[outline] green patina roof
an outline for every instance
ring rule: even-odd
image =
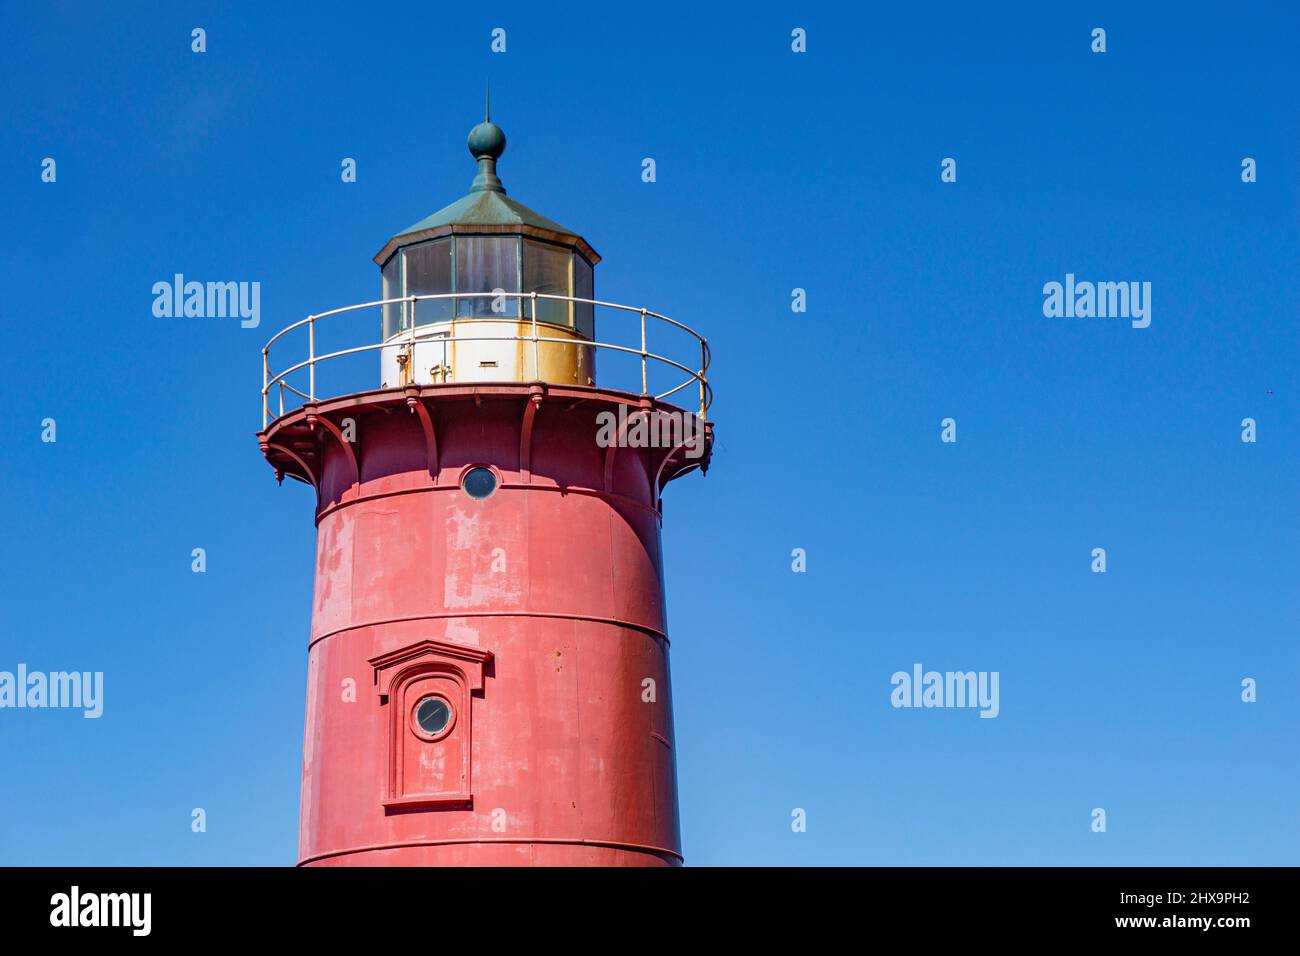
[[[555,232],[576,236],[574,232],[507,196],[503,191],[485,189],[470,193],[397,234],[396,238],[449,225],[506,226],[528,225]]]
[[[490,121],[490,116],[470,131],[467,144],[478,165],[478,172],[467,195],[403,230],[390,239],[374,258],[381,266],[395,250],[418,237],[459,232],[507,232],[516,231],[570,244],[580,249],[594,266],[600,256],[576,233],[507,196],[506,191],[496,173],[496,164],[506,145],[505,133]]]

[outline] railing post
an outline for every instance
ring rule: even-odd
[[[309,392],[311,401],[315,402],[315,342],[314,325],[315,315],[309,316]]]
[[[284,414],[284,394],[285,384],[282,379],[279,383],[279,414],[282,418]]]
[[[705,377],[707,366],[707,347],[705,340],[701,339],[701,368],[699,376],[700,396],[700,420],[705,422],[707,413],[706,402],[706,382]]]
[[[413,384],[415,380],[416,322],[416,314],[417,300],[415,295],[410,295],[410,326],[407,370],[406,374],[407,380],[405,384]]]
[[[531,317],[534,365],[534,381],[541,381],[538,338],[537,323],[537,295],[536,291],[531,291]]]
[[[640,311],[641,321],[641,364],[642,396],[646,395],[648,390],[647,365],[647,352],[646,309],[642,307]]]
[[[268,421],[269,415],[267,394],[268,390],[269,368],[269,347],[263,349],[263,374],[262,397],[262,414],[263,416],[262,427],[265,431]]]

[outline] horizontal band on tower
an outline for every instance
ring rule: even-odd
[[[469,618],[520,617],[582,621],[635,630],[661,640],[666,645],[671,645],[666,633],[652,627],[625,620],[570,613],[503,610],[499,611],[480,611],[439,613],[407,616],[363,622],[334,629],[310,640],[308,647],[309,651],[317,644],[326,639],[348,631],[394,624],[415,622],[425,620],[437,620]]]
[[[422,847],[493,844],[508,845],[527,845],[531,844],[577,846],[586,846],[644,853],[683,862],[684,858],[680,853],[662,847],[610,840],[546,838],[456,838],[437,840],[424,840],[372,845],[317,854],[299,861],[299,867],[326,859],[367,852]]]
[[[625,504],[647,512],[662,520],[662,513],[631,497],[602,490],[582,487],[537,484],[517,482],[501,482],[499,490],[545,491],[596,497],[614,503]],[[316,526],[325,517],[349,506],[369,501],[418,493],[444,491],[461,491],[459,484],[430,484],[412,488],[405,488],[354,497],[344,501],[340,501],[318,512],[316,516]]]

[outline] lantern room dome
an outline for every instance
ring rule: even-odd
[[[601,257],[579,234],[510,197],[496,172],[497,162],[505,150],[506,136],[500,127],[486,118],[470,130],[467,146],[478,165],[478,171],[466,195],[394,235],[373,258],[381,267],[402,247],[449,235],[464,234],[486,234],[527,236],[570,247],[582,255],[589,265],[595,266]]]

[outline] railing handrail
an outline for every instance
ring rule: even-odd
[[[278,385],[280,389],[280,416],[285,413],[283,393],[287,390],[311,403],[316,402],[316,366],[325,361],[364,352],[417,343],[417,328],[455,325],[465,322],[489,320],[497,316],[456,316],[418,326],[413,322],[407,327],[407,314],[403,308],[403,328],[397,333],[375,343],[339,350],[321,355],[316,354],[315,323],[319,320],[346,313],[398,304],[410,304],[412,317],[419,301],[497,298],[528,299],[533,302],[530,316],[524,317],[522,307],[518,316],[500,315],[500,319],[531,322],[532,335],[499,336],[454,336],[455,342],[532,342],[534,347],[534,372],[539,375],[538,346],[543,343],[610,350],[639,356],[641,360],[642,396],[649,396],[647,363],[652,360],[672,367],[686,374],[686,380],[667,391],[653,396],[660,401],[697,382],[700,387],[698,416],[704,421],[713,398],[713,391],[706,379],[712,353],[705,338],[684,324],[652,310],[589,298],[534,292],[494,291],[414,294],[346,306],[310,315],[282,329],[270,338],[263,349],[263,385],[261,391],[264,430],[269,422],[269,392]],[[537,299],[583,304],[637,314],[641,316],[641,348],[635,348],[581,338],[557,338],[538,335],[538,325],[557,325],[537,318]],[[646,318],[660,320],[692,336],[700,345],[700,369],[692,369],[675,360],[648,350]],[[270,368],[270,348],[285,335],[304,326],[309,327],[308,358],[272,375]],[[309,373],[308,393],[287,382],[287,377],[306,368]],[[410,333],[405,341],[399,337],[404,333]]]

